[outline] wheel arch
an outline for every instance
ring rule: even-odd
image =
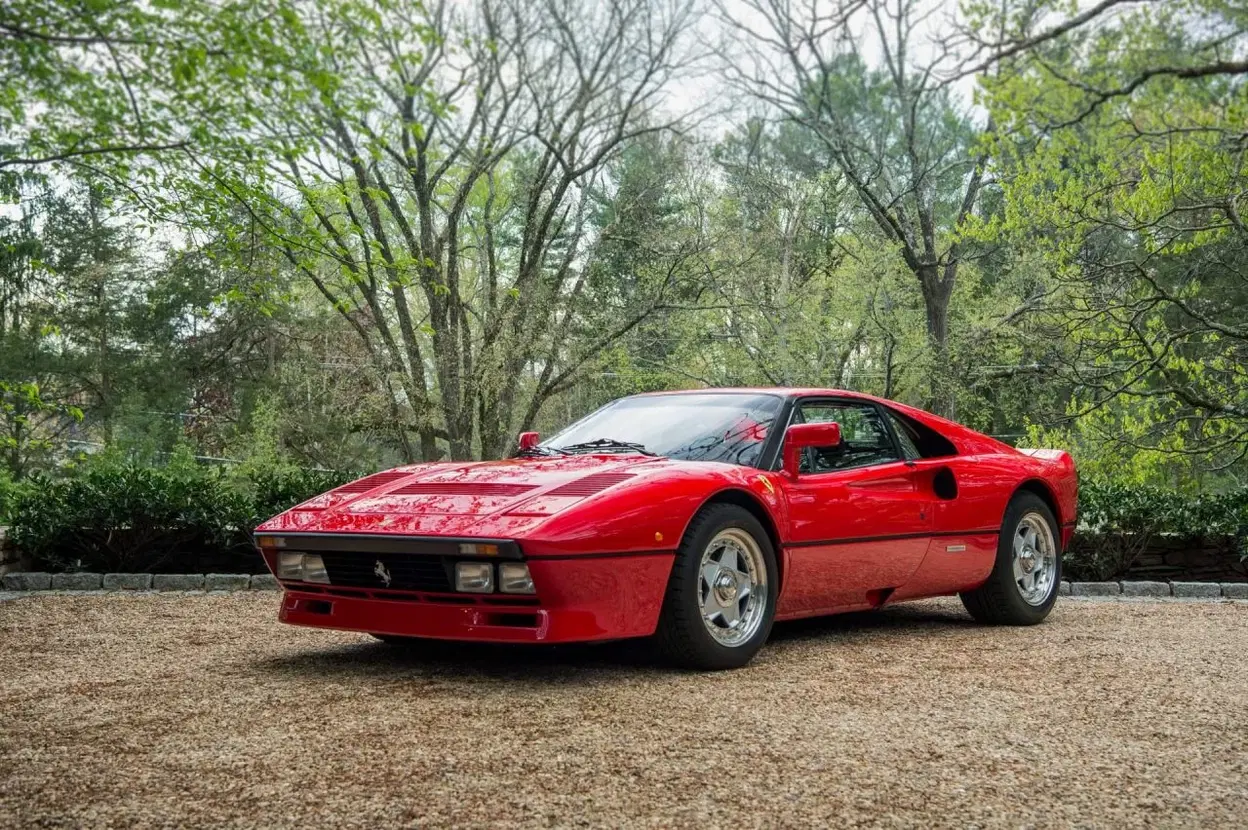
[[[761,501],[747,490],[732,487],[716,492],[704,501],[693,514],[695,516],[709,506],[717,504],[726,504],[740,507],[753,515],[763,527],[772,545],[776,563],[778,580],[777,589],[783,589],[784,571],[783,550],[775,520]],[[684,532],[688,533],[688,524]]]
[[[1022,492],[1029,492],[1037,496],[1049,507],[1060,530],[1063,523],[1063,516],[1057,498],[1051,487],[1041,479],[1033,478],[1026,480],[1019,485],[1012,494],[1007,506]]]

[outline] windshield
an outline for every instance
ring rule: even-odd
[[[642,396],[621,399],[589,415],[543,443],[544,447],[571,451],[592,452],[607,441],[640,445],[647,452],[681,460],[712,461],[757,467],[763,445],[781,407],[782,399],[774,395],[740,393],[707,393]]]

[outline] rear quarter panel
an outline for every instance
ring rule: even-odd
[[[892,601],[956,593],[978,587],[987,579],[995,563],[1004,514],[1011,500],[1024,487],[1042,486],[1053,503],[1064,546],[1068,541],[1075,517],[1076,482],[1073,463],[1065,452],[1050,458],[1036,458],[1002,445],[1002,450],[919,462],[936,468],[946,467],[954,474],[958,487],[957,497],[949,500],[937,499],[934,504],[933,537],[926,558],[910,580],[893,594]],[[986,443],[975,448],[996,450]]]

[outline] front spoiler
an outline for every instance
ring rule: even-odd
[[[654,633],[674,556],[669,553],[547,560],[533,559],[528,562],[538,593],[538,604],[506,603],[506,595],[491,595],[492,603],[486,605],[466,596],[462,604],[340,595],[329,592],[300,590],[299,585],[286,585],[278,619],[292,625],[422,638],[508,643],[562,643],[643,637]]]

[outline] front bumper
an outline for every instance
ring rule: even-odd
[[[567,643],[648,636],[654,633],[674,556],[671,552],[635,555],[592,556],[526,560],[537,591],[536,596],[405,593],[286,582],[279,619],[288,624],[389,635],[489,642]]]

